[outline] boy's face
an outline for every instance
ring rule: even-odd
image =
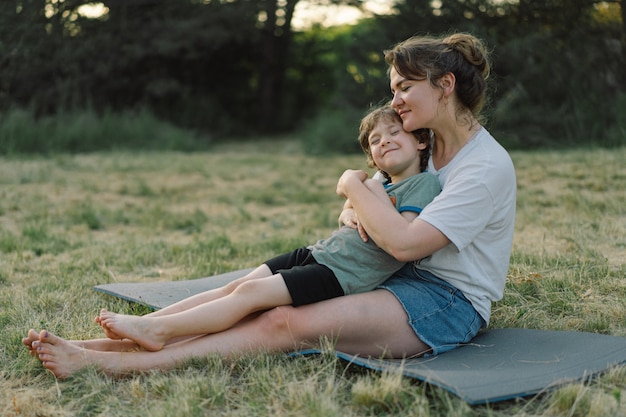
[[[393,121],[381,120],[370,133],[368,140],[373,161],[378,169],[386,172],[391,176],[393,181],[397,181],[420,172],[420,151],[426,148],[426,144],[419,142],[414,135],[403,130],[401,121]]]

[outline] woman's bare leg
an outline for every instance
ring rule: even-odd
[[[154,351],[160,350],[168,341],[182,336],[203,335],[219,332],[228,329],[249,315],[258,311],[284,305],[291,304],[292,300],[286,285],[281,275],[277,274],[265,278],[249,279],[239,284],[227,295],[204,303],[183,311],[162,316],[137,316],[117,314],[103,311],[100,317],[102,325],[119,337],[131,339],[147,350]]]
[[[67,342],[82,348],[94,350],[119,352],[126,351],[135,351],[142,348],[131,340],[114,340],[105,338],[103,339],[77,340],[71,340]],[[37,353],[33,346],[33,342],[38,342],[41,334],[33,329],[30,329],[26,337],[22,339],[22,342],[26,347],[31,355],[36,356]]]
[[[372,292],[337,298],[297,308],[289,306],[275,308],[239,325],[222,332],[170,345],[157,352],[146,351],[114,353],[84,349],[42,330],[39,340],[33,345],[45,367],[61,378],[66,377],[87,366],[94,366],[106,373],[113,375],[121,375],[138,371],[171,368],[187,358],[202,357],[212,353],[217,353],[227,357],[248,352],[263,351],[269,352],[290,351],[316,346],[322,335],[336,341],[336,349],[347,353],[365,356],[401,358],[423,354],[430,349],[415,334],[408,323],[406,314],[394,295],[385,290],[377,290]]]

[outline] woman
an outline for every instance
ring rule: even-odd
[[[352,203],[341,216],[345,223],[360,227],[384,250],[408,264],[376,290],[299,307],[282,306],[249,318],[224,332],[192,338],[169,344],[157,352],[123,352],[137,347],[131,341],[103,339],[84,341],[67,341],[44,330],[39,333],[31,330],[23,342],[57,377],[66,377],[90,364],[113,376],[141,370],[170,368],[187,358],[219,353],[225,356],[257,351],[291,351],[314,346],[323,335],[336,341],[336,349],[347,353],[396,358],[444,352],[470,340],[489,322],[491,302],[502,298],[511,247],[515,213],[515,177],[513,165],[507,153],[479,123],[479,113],[485,99],[489,63],[486,51],[478,39],[468,34],[456,34],[442,38],[416,37],[406,40],[385,53],[393,96],[392,106],[401,116],[405,130],[432,129],[434,140],[429,170],[439,177],[443,192],[414,220],[408,223],[392,206],[380,203],[364,183],[368,175],[363,171],[347,170],[338,181],[337,192]],[[188,299],[172,308],[166,308],[155,314],[168,314],[192,307],[204,301],[200,295]]]

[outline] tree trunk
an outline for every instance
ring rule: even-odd
[[[261,63],[259,89],[259,112],[260,124],[264,130],[271,130],[277,126],[281,105],[281,90],[284,84],[287,52],[291,35],[291,22],[294,10],[298,0],[288,0],[283,7],[279,7],[276,0],[267,0],[265,9],[267,16],[263,30],[263,59]],[[278,10],[282,11],[279,22]]]

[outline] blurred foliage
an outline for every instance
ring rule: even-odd
[[[175,150],[182,151],[207,150],[212,144],[210,136],[202,136],[158,119],[151,113],[145,110],[138,112],[117,112],[105,111],[99,114],[91,109],[76,110],[69,112],[61,111],[53,115],[43,116],[35,119],[32,111],[14,109],[0,115],[0,154],[72,152],[72,153],[122,149],[129,150]]]
[[[9,0],[0,2],[0,112],[5,120],[16,120],[12,112],[28,111],[33,123],[50,122],[50,117],[72,114],[88,109],[89,117],[106,117],[111,114],[154,114],[156,118],[190,132],[194,137],[215,139],[299,131],[309,150],[318,153],[359,149],[354,144],[359,119],[368,107],[390,97],[383,51],[413,34],[440,34],[466,30],[484,39],[493,54],[492,100],[486,110],[489,130],[508,148],[529,148],[596,144],[615,147],[626,143],[624,128],[626,93],[624,9],[621,1],[565,0],[519,0],[514,2],[487,0],[397,0],[393,14],[366,18],[355,25],[326,28],[318,25],[303,31],[293,31],[291,21],[298,0],[101,0]],[[5,135],[0,151],[45,151],[56,146],[61,151],[67,142],[30,144],[21,149],[19,139],[9,145]],[[102,134],[84,149],[109,148],[125,141]],[[313,3],[343,3],[359,6],[363,1],[319,0]],[[96,16],[86,13],[95,9],[101,12]],[[8,129],[0,125],[0,135]],[[74,144],[69,150],[82,148]]]

